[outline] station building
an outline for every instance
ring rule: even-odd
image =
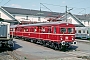
[[[90,20],[89,16],[90,16],[89,14],[87,15],[88,14],[84,15],[75,15],[69,12],[68,11],[67,15],[64,13],[53,12],[45,11],[35,10],[29,9],[17,8],[9,7],[5,7],[1,6],[0,9],[0,18],[5,19],[3,20],[12,24],[10,25],[21,23],[25,23],[40,22],[51,22],[47,20],[50,18],[56,18],[61,21],[67,21],[69,23],[75,24],[77,26],[89,26],[90,24]],[[60,18],[57,18],[58,17]]]

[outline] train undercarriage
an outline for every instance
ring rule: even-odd
[[[7,48],[11,50],[13,50],[14,45],[13,40],[14,39],[0,39],[0,48]]]
[[[16,37],[15,35],[15,38],[25,40],[23,41],[28,41],[34,43],[42,45],[46,47],[48,47],[55,50],[61,50],[65,51],[69,49],[69,48],[72,44],[76,44],[76,41],[75,41],[71,43],[72,42],[67,42],[63,41],[60,43],[47,40],[44,40],[32,38],[22,37],[17,37],[19,36]]]

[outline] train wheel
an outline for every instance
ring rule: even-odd
[[[40,45],[44,44],[43,43],[42,39],[40,42]]]
[[[62,48],[62,44],[59,44],[59,50],[63,49]]]
[[[33,43],[33,39],[31,39],[31,43]]]
[[[52,42],[49,42],[49,47],[52,48]]]
[[[58,44],[55,43],[54,46],[54,50],[58,50]]]
[[[44,40],[43,42],[43,46],[46,46],[46,42]]]

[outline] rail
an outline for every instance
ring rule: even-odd
[[[26,60],[26,58],[25,57],[18,54],[17,53],[16,51],[3,51],[5,52],[0,52],[0,59],[3,60]]]
[[[21,60],[16,56],[17,54],[13,51],[7,51],[8,54],[12,57],[13,57],[14,60]]]

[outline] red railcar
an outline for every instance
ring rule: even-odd
[[[39,43],[50,47],[56,49],[68,48],[71,44],[76,44],[75,39],[75,26],[73,24],[62,22],[46,22],[48,23],[43,23],[29,24],[23,25],[11,26],[11,31],[12,29],[11,34],[12,36],[12,34],[16,37],[27,39],[32,42]]]

